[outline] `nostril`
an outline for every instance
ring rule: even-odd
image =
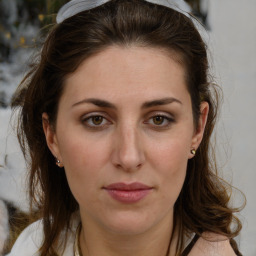
[[[142,163],[135,165],[137,164],[133,165],[131,164],[127,165],[129,164],[124,164],[116,163],[115,166],[116,168],[122,170],[130,172],[135,171],[141,168],[142,167]]]
[[[117,169],[121,169],[122,168],[121,164],[116,164]]]
[[[139,168],[143,165],[141,164],[142,163],[138,164],[136,168],[138,169]]]

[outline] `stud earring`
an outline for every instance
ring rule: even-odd
[[[190,152],[191,152],[192,155],[196,155],[196,149],[192,148]]]
[[[61,164],[60,160],[56,158],[56,165],[60,168],[64,167],[62,163]]]

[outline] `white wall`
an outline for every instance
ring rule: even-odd
[[[210,0],[210,5],[209,22],[212,30],[210,34],[213,46],[212,50],[216,68],[217,82],[222,86],[224,95],[224,102],[218,133],[219,138],[218,143],[220,147],[225,146],[225,150],[220,149],[222,161],[226,158],[227,163],[223,169],[229,179],[233,174],[233,184],[244,192],[247,198],[247,204],[245,208],[242,212],[244,226],[241,235],[240,240],[241,250],[245,256],[256,256],[256,0]],[[223,154],[228,147],[229,153],[226,155]]]

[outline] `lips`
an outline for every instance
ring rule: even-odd
[[[115,183],[111,184],[104,188],[113,199],[123,203],[134,203],[139,201],[146,197],[152,190],[153,188],[144,184],[137,182],[135,182],[130,184],[122,183]]]

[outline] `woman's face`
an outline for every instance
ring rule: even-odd
[[[138,47],[122,48],[117,46],[108,48],[83,62],[77,70],[67,78],[64,91],[59,103],[56,127],[54,132],[47,121],[47,115],[43,114],[45,134],[49,147],[54,155],[60,160],[64,167],[71,191],[79,204],[83,222],[106,231],[129,234],[141,233],[156,227],[170,225],[172,221],[174,204],[181,190],[185,178],[188,159],[192,157],[191,149],[198,147],[201,140],[208,109],[206,102],[201,105],[201,115],[198,128],[194,128],[191,100],[185,82],[185,76],[183,67],[172,59],[165,50]]]

